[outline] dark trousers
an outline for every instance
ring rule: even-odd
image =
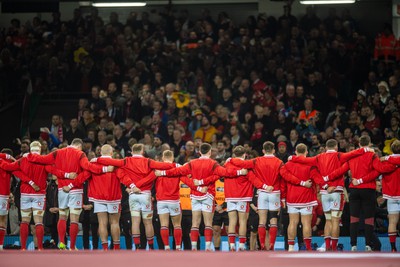
[[[132,224],[131,223],[131,216],[130,212],[123,212],[125,213],[121,213],[120,222],[120,226],[122,231],[122,235],[125,237],[125,241],[126,249],[128,250],[132,250],[132,245],[131,228]]]
[[[357,189],[351,188],[350,191],[349,204],[350,202],[350,229],[351,245],[356,247],[357,243],[357,238],[358,234],[359,226],[360,213],[362,212],[363,216],[366,221],[371,220],[374,222],[376,204],[375,206],[375,189]],[[365,229],[364,227],[366,245],[373,247],[374,239],[374,224],[365,223]]]
[[[97,223],[84,222],[82,223],[83,237],[83,245],[84,249],[90,249],[90,241],[89,243],[90,231],[92,235],[92,241],[93,249],[98,249],[99,241],[99,237],[98,232],[99,224]]]
[[[181,224],[182,230],[182,240],[184,248],[184,250],[190,250],[192,249],[191,244],[190,234],[192,221],[192,216],[191,211],[182,211],[182,220]]]

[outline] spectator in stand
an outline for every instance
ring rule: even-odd
[[[287,151],[289,155],[294,155],[296,146],[300,143],[301,143],[299,138],[299,134],[297,130],[294,129],[290,131],[290,135],[287,148]]]
[[[202,123],[200,128],[195,132],[194,136],[195,140],[196,138],[200,138],[202,141],[203,142],[211,142],[212,138],[213,135],[218,133],[217,129],[209,123],[211,122],[207,116],[203,116],[202,119]]]
[[[74,118],[70,120],[70,128],[66,131],[65,138],[69,144],[71,143],[73,139],[78,138],[83,139],[86,135],[83,131],[79,126],[79,124],[78,119]]]
[[[101,109],[105,108],[105,103],[103,99],[101,98],[100,97],[100,87],[98,86],[93,86],[91,90],[91,98],[89,98],[88,103],[88,105],[91,110],[96,112]]]
[[[281,141],[281,142],[278,143],[277,147],[278,149],[276,153],[275,152],[275,156],[281,160],[285,163],[288,161],[288,157],[290,156],[287,152],[287,145],[286,143]]]

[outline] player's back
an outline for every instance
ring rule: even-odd
[[[272,155],[266,155],[258,157],[255,160],[255,166],[254,170],[256,174],[256,176],[260,178],[265,184],[274,186],[274,191],[279,190],[280,188],[280,182],[279,178],[280,178],[279,170],[283,163],[280,159]]]
[[[213,175],[214,171],[215,168],[219,166],[219,165],[216,161],[209,158],[203,157],[199,157],[201,158],[191,160],[188,164],[189,164],[189,168],[191,169],[192,178],[195,179],[203,179]]]
[[[61,149],[54,152],[56,158],[55,162],[55,166],[59,169],[66,172],[73,172],[78,173],[82,172],[82,169],[80,163],[81,159],[86,156],[83,151],[77,149],[72,147],[68,147]]]
[[[8,198],[10,194],[11,175],[12,174],[0,168],[0,198]],[[10,160],[6,160],[4,159],[5,162],[10,163],[12,162]]]
[[[339,160],[340,155],[339,153],[333,150],[329,150],[316,156],[317,166],[318,169],[322,176],[326,176],[328,175],[341,166],[340,159]]]
[[[228,200],[235,201],[235,199],[242,201],[246,200],[247,201],[251,201],[253,192],[253,187],[252,183],[251,183],[246,174],[246,176],[239,176],[232,178],[225,178],[224,181],[224,186],[225,198]],[[240,170],[240,168],[236,166],[229,161],[225,162],[225,167],[237,170]]]
[[[22,172],[36,184],[42,189],[36,193],[44,194],[47,184],[47,178],[48,174],[46,171],[46,166],[44,165],[35,164],[28,161],[27,157],[22,157],[18,162],[20,168]],[[21,183],[21,193],[35,193],[35,191],[29,184],[25,183]]]
[[[156,181],[156,195],[157,201],[174,200],[179,200],[180,181],[179,177],[158,177]]]
[[[127,157],[125,160],[125,165],[123,169],[134,175],[146,176],[153,170],[150,168],[150,164],[149,159],[142,156],[130,156],[132,157]]]
[[[92,173],[92,177],[89,183],[89,189],[88,194],[91,201],[101,200],[110,201],[116,200],[120,200],[122,196],[120,182],[115,173],[116,172],[106,172],[108,173],[96,174]],[[103,165],[94,163],[98,165]]]

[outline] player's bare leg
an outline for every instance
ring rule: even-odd
[[[332,211],[331,214],[331,247],[332,251],[337,251],[337,247],[340,231],[340,227],[341,211]]]
[[[152,220],[152,216],[146,216],[146,219],[143,218],[143,222],[145,229],[146,236],[149,248],[150,249],[152,250],[154,247],[154,230]]]
[[[312,214],[308,215],[301,215],[302,228],[303,232],[303,238],[306,245],[307,252],[312,250],[311,245],[311,238],[312,230],[311,226]]]
[[[165,213],[163,214],[159,214],[161,230],[160,231],[162,240],[164,244],[164,249],[166,250],[170,250],[169,239],[169,213]]]
[[[133,212],[133,211],[131,212],[132,218],[131,216],[132,224],[132,228],[131,230],[132,234],[133,242],[135,245],[135,249],[138,250],[140,246],[140,227],[141,219],[140,212]]]
[[[325,218],[326,220],[324,230],[325,248],[327,251],[331,249],[331,240],[332,228],[332,224],[331,217],[332,219],[331,212],[330,210],[329,212],[325,212]]]
[[[247,228],[247,222],[249,214],[248,212],[238,212],[239,220],[239,249],[240,251],[244,251],[245,249],[246,240]]]
[[[270,224],[269,235],[270,247],[269,245],[270,250],[274,250],[274,247],[278,230],[278,218],[279,210],[275,211],[269,211],[270,215]]]
[[[191,240],[192,250],[197,250],[197,244],[199,236],[199,228],[201,221],[202,212],[200,211],[192,211],[192,221],[191,236]]]
[[[119,250],[120,248],[120,233],[121,235],[119,220],[120,222],[120,212],[117,213],[109,214],[109,218],[111,233],[112,238],[113,242],[113,246],[114,250]]]
[[[259,220],[258,233],[260,244],[260,250],[266,250],[265,246],[266,234],[266,224],[267,220],[268,210],[262,209],[258,209]]]
[[[3,250],[4,238],[6,233],[7,225],[7,221],[8,215],[0,215],[0,250]]]
[[[176,250],[181,250],[182,238],[182,230],[181,226],[182,214],[178,214],[180,215],[172,216],[171,217],[172,222],[174,229],[174,235],[176,246]]]
[[[43,222],[44,210],[39,210],[33,209],[33,217],[35,224],[35,232],[37,240],[37,246],[39,251],[43,250],[44,229]]]
[[[29,226],[31,219],[32,213],[32,209],[24,209],[26,210],[21,210],[21,214],[20,233],[20,238],[21,250],[26,250],[27,241],[30,230],[30,226]]]
[[[70,237],[70,250],[76,250],[76,241],[79,230],[79,225],[78,227],[79,222],[79,218],[82,211],[82,209],[78,208],[74,208],[70,209],[70,229],[69,233]]]
[[[397,229],[397,225],[399,221],[399,213],[395,213],[397,214],[388,214],[389,223],[388,230],[389,240],[391,245],[391,249],[393,253],[394,252],[397,251],[396,246]]]
[[[294,251],[295,237],[296,239],[297,231],[297,227],[299,223],[300,218],[300,214],[298,213],[289,213],[289,225],[287,230],[288,234],[288,244],[289,246],[288,251]]]
[[[236,241],[236,228],[238,219],[238,215],[236,210],[234,210],[228,212],[229,221],[228,232],[228,237],[229,247],[230,251],[236,251],[236,245],[235,247]],[[241,222],[240,225],[241,227]]]
[[[222,227],[218,225],[213,225],[212,227],[213,231],[213,235],[214,247],[218,248],[219,250],[221,243],[221,235]]]
[[[99,226],[99,234],[101,241],[103,250],[108,250],[108,213],[106,212],[98,212],[97,215]]]
[[[211,251],[211,246],[213,234],[212,222],[214,214],[213,212],[210,212],[202,211],[205,228],[204,230],[205,244],[206,242],[205,250],[207,251]]]

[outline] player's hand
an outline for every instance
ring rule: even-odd
[[[49,209],[50,212],[55,214],[59,212],[59,208],[55,207],[53,207]]]
[[[68,174],[68,179],[75,179],[77,177],[77,173],[73,172],[69,173]]]
[[[199,186],[200,184],[200,180],[196,179],[193,179],[193,182],[195,186]]]
[[[267,192],[272,192],[274,188],[273,186],[267,186],[266,191]]]
[[[257,214],[258,212],[258,208],[256,206],[252,205],[253,212],[254,210]]]
[[[205,194],[206,192],[207,194],[208,188],[209,187],[205,186],[200,188],[199,189],[198,191]]]
[[[248,174],[248,170],[246,169],[241,169],[240,171],[240,175],[247,175]]]
[[[125,190],[128,194],[132,194],[133,192],[131,188],[126,188]]]
[[[97,158],[93,158],[89,161],[92,163],[96,163],[97,162]]]
[[[158,176],[162,176],[162,171],[158,170],[155,170],[155,175]]]
[[[291,161],[292,160],[292,156],[289,156],[287,160],[287,161]]]
[[[40,191],[40,187],[34,183],[32,185],[31,183],[31,187],[37,192]]]
[[[380,160],[381,162],[386,161],[388,160],[388,156],[382,156],[384,157],[380,157]]]
[[[331,186],[327,188],[327,192],[329,193],[333,193],[336,189],[336,187],[335,186]]]
[[[304,187],[309,188],[311,188],[312,184],[312,181],[311,180],[307,180],[306,182],[305,180]]]
[[[316,226],[315,224],[312,228],[312,231],[315,232],[318,230],[317,224]]]
[[[87,211],[91,210],[93,207],[92,205],[83,205],[82,208]]]
[[[13,161],[14,162],[17,160],[13,157],[14,156],[9,155],[9,160]]]
[[[356,179],[352,178],[352,184],[355,186],[357,186],[361,183],[357,180],[359,179]]]
[[[132,193],[138,194],[142,192],[141,191],[138,187],[135,187],[131,189]]]
[[[62,188],[64,192],[68,193],[70,190],[71,189],[67,186],[65,186]]]
[[[114,166],[107,166],[107,172],[113,172],[114,170]]]
[[[281,200],[281,208],[285,209],[286,207],[286,201],[285,200]]]

